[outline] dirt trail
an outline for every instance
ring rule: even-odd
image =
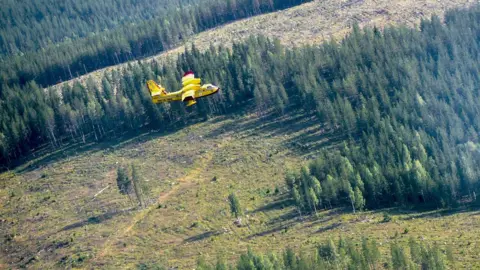
[[[128,225],[118,230],[111,236],[107,239],[103,247],[103,248],[93,260],[93,264],[97,259],[102,258],[109,254],[111,250],[112,245],[119,239],[125,236],[140,222],[147,216],[148,216],[151,211],[155,209],[159,203],[163,203],[172,195],[179,191],[184,190],[192,186],[194,182],[210,163],[214,156],[212,152],[207,152],[205,155],[201,156],[192,170],[185,176],[178,179],[177,178],[178,184],[173,186],[169,191],[160,195],[157,200],[157,203],[151,205],[145,209],[138,211]],[[218,148],[224,147],[224,143],[219,143]]]

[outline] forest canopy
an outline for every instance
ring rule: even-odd
[[[91,80],[83,84],[64,85],[60,95],[54,88],[46,92],[33,81],[24,86],[5,87],[0,96],[0,159],[3,163],[9,163],[47,142],[54,148],[73,142],[99,141],[117,136],[123,132],[144,128],[164,130],[169,127],[185,125],[191,120],[230,112],[252,103],[259,114],[272,110],[279,114],[289,110],[302,110],[307,114],[315,114],[323,124],[326,133],[341,138],[346,144],[336,150],[322,153],[304,172],[293,172],[290,188],[298,191],[298,208],[304,212],[341,205],[355,205],[369,208],[393,205],[426,204],[441,207],[455,204],[461,200],[474,201],[480,188],[480,148],[478,135],[480,131],[479,93],[480,77],[480,10],[478,6],[470,9],[453,10],[446,13],[444,25],[437,16],[422,22],[419,29],[400,27],[388,27],[383,30],[354,26],[351,34],[340,42],[333,40],[318,46],[286,49],[278,42],[261,37],[253,37],[242,43],[234,44],[232,49],[213,48],[201,54],[194,46],[180,56],[174,65],[163,66],[155,62],[130,64],[122,70],[106,72],[99,86]],[[183,72],[191,69],[196,70],[198,76],[223,87],[219,95],[199,101],[193,112],[176,103],[157,106],[152,103],[144,86],[146,79],[157,79],[168,89],[175,89]],[[355,196],[363,198],[364,203],[352,201]]]
[[[171,48],[196,33],[239,19],[286,8],[306,2],[311,0],[197,0],[181,0],[155,1],[143,0],[73,1],[44,0],[36,1],[9,1],[3,2],[0,11],[0,86],[18,84],[23,85],[32,80],[44,87],[68,80],[101,68],[153,55]]]
[[[310,248],[307,252],[303,249],[298,255],[292,248],[288,248],[279,253],[270,252],[267,254],[260,254],[255,252],[250,249],[239,257],[233,265],[228,265],[223,258],[219,258],[215,264],[210,264],[201,256],[197,263],[197,269],[202,270],[235,269],[239,270],[250,269],[283,269],[288,270],[333,269],[359,269],[363,270],[378,269],[448,269],[448,266],[454,266],[454,258],[451,246],[447,246],[444,252],[437,243],[431,244],[426,244],[410,238],[408,242],[408,247],[404,247],[398,241],[392,241],[387,255],[380,253],[379,245],[376,241],[363,238],[360,245],[349,239],[340,238],[337,242],[330,239],[321,243],[315,248]],[[156,265],[139,264],[139,268],[149,268],[165,269],[160,266]]]

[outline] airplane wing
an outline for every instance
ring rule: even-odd
[[[185,87],[189,85],[200,85],[201,81],[201,79],[199,78],[195,78],[195,76],[193,72],[191,71],[187,71],[182,78],[182,86]]]
[[[194,73],[191,71],[187,71],[182,78],[182,89],[179,91],[183,94],[181,96],[181,101],[187,102],[187,106],[190,106],[196,103],[195,99],[195,95],[198,90],[200,90],[200,87],[201,79],[195,77]]]

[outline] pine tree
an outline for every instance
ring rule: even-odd
[[[312,186],[318,200],[319,201],[318,204],[320,207],[322,204],[322,203],[321,199],[323,195],[322,193],[323,193],[322,187],[320,182],[315,176],[311,176],[312,182]]]
[[[360,174],[358,172],[355,176],[355,187],[358,187],[362,193],[365,192],[365,188],[364,183],[362,179]]]
[[[356,209],[360,211],[361,211],[364,209],[365,205],[365,200],[363,196],[361,191],[358,186],[356,188],[355,186],[354,197],[355,201],[354,204]]]
[[[412,269],[411,268],[411,263],[409,259],[406,255],[404,249],[397,243],[392,243],[391,246],[391,251],[392,265],[393,269],[406,270]]]
[[[227,265],[223,259],[217,259],[217,264],[216,262],[215,269],[213,270],[228,270],[229,268],[228,269]]]
[[[129,199],[133,206],[133,202],[130,196],[130,195],[132,191],[132,183],[128,176],[127,171],[124,167],[118,167],[117,170],[117,186],[119,190],[122,195],[127,195]]]
[[[352,189],[351,185],[348,183],[347,191],[349,195],[349,197],[351,204],[353,212],[355,215],[356,200],[354,191]]]
[[[117,170],[117,186],[120,192],[120,193],[124,195],[129,194],[131,187],[131,182],[128,177],[126,170],[122,167],[118,167]]]
[[[295,254],[293,250],[289,247],[285,250],[284,255],[284,265],[286,269],[296,269],[297,267],[297,259]]]
[[[308,192],[307,196],[309,197],[309,202],[310,200],[312,204],[314,209],[315,214],[317,214],[317,210],[316,208],[319,203],[319,201],[316,195],[314,189],[310,187],[308,190]]]
[[[332,201],[335,201],[337,196],[337,187],[336,187],[334,178],[330,175],[327,175],[326,180],[324,187],[325,200],[329,203],[330,208],[332,208]]]
[[[410,236],[409,241],[410,255],[413,262],[417,264],[420,264],[421,262],[421,246],[411,237]]]
[[[335,264],[340,259],[340,255],[337,250],[337,248],[332,239],[330,239],[325,243],[323,244],[318,247],[318,253],[320,257],[326,260],[331,263]]]
[[[373,240],[370,241],[365,238],[362,238],[362,251],[365,261],[368,265],[368,269],[376,269],[377,267],[378,262],[380,261],[381,255],[376,242],[377,241]]]
[[[295,187],[295,183],[296,181],[294,173],[292,171],[288,170],[285,175],[285,181],[287,186],[290,190],[294,188]]]
[[[427,191],[427,187],[428,175],[425,169],[419,160],[415,160],[413,164],[412,172],[414,181],[418,193],[422,196],[423,200],[425,200],[425,194]]]
[[[409,172],[412,167],[412,162],[411,158],[410,153],[406,145],[403,145],[402,157],[403,165],[405,171]]]
[[[304,206],[303,203],[303,201],[299,192],[297,188],[298,187],[295,187],[291,190],[293,199],[294,199],[295,205],[300,215],[303,213],[301,212]]]
[[[132,176],[131,180],[134,191],[138,201],[141,207],[144,208],[145,206],[144,198],[143,193],[142,181],[140,180],[140,176],[138,175],[137,168],[133,163],[131,166]]]
[[[228,197],[228,198],[230,205],[231,213],[236,217],[234,218],[238,218],[243,215],[243,211],[240,205],[239,201],[237,197],[234,193],[231,193]]]

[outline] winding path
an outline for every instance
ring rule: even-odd
[[[157,200],[158,203],[152,204],[148,207],[137,212],[129,224],[125,227],[119,229],[106,240],[102,248],[93,259],[92,262],[93,263],[109,254],[111,250],[112,245],[116,242],[116,240],[126,235],[153,210],[156,209],[157,205],[164,202],[173,194],[177,193],[178,191],[186,189],[192,186],[195,183],[191,180],[197,179],[200,175],[207,167],[210,163],[214,156],[212,152],[208,152],[200,157],[193,169],[185,176],[178,179],[177,178],[178,184],[172,187],[172,189],[167,192],[160,195]],[[222,148],[225,144],[223,142],[218,145],[218,148]]]

